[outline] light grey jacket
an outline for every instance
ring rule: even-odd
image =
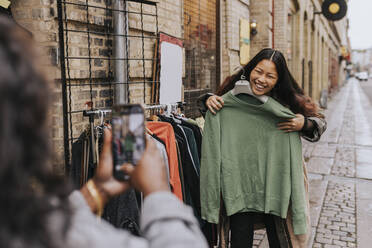
[[[96,216],[92,214],[90,209],[82,195],[79,191],[75,191],[70,196],[70,200],[73,210],[73,214],[66,238],[64,241],[61,236],[61,216],[53,215],[50,220],[51,231],[56,234],[53,240],[60,239],[61,247],[78,248],[160,248],[207,248],[207,244],[201,232],[197,221],[194,216],[191,208],[185,205],[169,192],[159,192],[151,194],[145,198],[143,208],[143,213],[141,217],[141,223],[142,237],[133,236],[129,232],[115,228],[104,220],[97,220]]]

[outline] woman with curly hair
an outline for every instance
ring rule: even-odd
[[[34,64],[34,57],[30,45],[31,41],[29,35],[14,22],[4,15],[0,15],[0,247],[71,247],[82,248],[121,247],[126,248],[155,247],[206,247],[206,243],[190,208],[185,206],[169,192],[162,158],[154,143],[149,140],[145,153],[137,166],[124,165],[123,169],[131,176],[131,181],[125,183],[116,181],[112,174],[111,131],[105,130],[103,150],[95,176],[79,191],[71,191],[70,184],[62,177],[55,174],[50,163],[52,154],[48,133],[48,108],[50,97],[48,84]],[[145,195],[142,219],[142,237],[136,237],[123,230],[116,229],[105,221],[98,222],[94,213],[100,213],[105,204],[110,198],[123,192],[132,185]]]

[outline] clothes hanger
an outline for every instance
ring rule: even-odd
[[[266,95],[258,96],[254,94],[251,88],[250,83],[246,78],[244,74],[245,74],[244,67],[242,67],[243,72],[241,76],[239,81],[237,81],[234,87],[231,91],[232,94],[236,96],[236,95],[241,94],[247,94],[253,96],[259,100],[264,103],[267,102],[268,98]]]
[[[104,121],[104,117],[105,113],[103,111],[99,110],[100,123],[101,124],[95,127],[96,131],[97,137],[102,135],[103,133]]]
[[[154,135],[152,131],[148,128],[146,126],[146,132],[152,136]]]

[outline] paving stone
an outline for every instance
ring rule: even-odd
[[[331,245],[327,244],[323,247],[326,248],[341,248],[341,246],[337,245]]]
[[[260,247],[261,243],[262,245],[263,240],[267,239],[266,238],[266,233],[265,229],[258,229],[260,230],[255,230],[254,233],[253,247]]]
[[[340,222],[333,222],[333,224],[337,226],[342,227],[346,226],[346,223]]]
[[[329,175],[331,170],[331,166],[333,165],[334,159],[330,158],[312,157],[311,157],[308,163],[307,168],[309,173],[313,173]]]
[[[340,237],[340,240],[345,241],[351,242],[355,242],[355,238],[351,237]]]
[[[358,163],[357,166],[357,170],[356,174],[358,178],[371,179],[372,179],[372,164],[370,159],[369,163]],[[372,150],[370,150],[370,153],[372,153]]]
[[[367,163],[367,164],[372,162],[371,159],[371,150],[369,149],[358,149],[356,150],[357,158],[357,163]]]
[[[332,244],[332,239],[320,237],[316,237],[316,242],[318,242],[324,244]]]
[[[354,243],[348,242],[347,247],[356,247],[356,244]]]
[[[334,222],[340,222],[341,220],[341,218],[337,217],[329,217],[328,220]]]
[[[348,228],[349,227],[351,227],[355,228],[356,227],[355,224],[347,223]]]
[[[321,144],[323,145],[319,145],[315,146],[315,148],[312,153],[313,156],[319,157],[334,158],[336,153],[336,149],[338,148],[334,147],[336,146],[330,147],[327,145]]]
[[[347,236],[347,232],[344,231],[334,230],[333,229],[332,233],[338,235],[342,237],[346,237]]]
[[[339,226],[331,225],[327,225],[327,229],[336,230],[340,230],[340,227]]]
[[[318,225],[318,221],[322,207],[323,201],[325,194],[328,182],[328,181],[323,180],[315,179],[309,181],[309,190],[310,210],[311,222],[311,226],[315,227]]]
[[[333,232],[331,230],[324,228],[318,228],[317,231],[319,233],[326,234],[330,234]]]
[[[357,197],[356,195],[357,203],[357,222],[352,224],[357,224],[357,246],[362,248],[367,247],[372,247],[372,225],[371,227],[372,221],[372,184],[366,182],[364,183],[359,183],[356,189]]]
[[[347,246],[347,242],[345,242],[337,240],[333,240],[333,243],[336,245],[338,245],[342,247],[346,247]]]
[[[342,227],[339,229],[343,230],[341,231],[352,232],[350,233],[355,232],[355,227]]]

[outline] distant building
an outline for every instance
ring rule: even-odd
[[[370,49],[353,49],[352,52],[352,60],[354,67],[354,68],[357,72],[364,71],[370,71],[368,72],[372,73],[372,48],[368,48]]]

